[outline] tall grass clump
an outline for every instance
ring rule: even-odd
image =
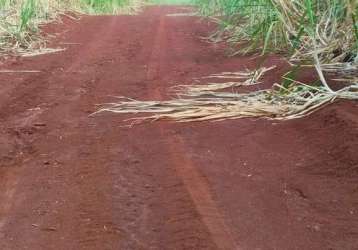
[[[221,29],[213,38],[227,41],[237,46],[235,53],[245,54],[259,52],[263,55],[271,52],[280,53],[288,57],[290,63],[296,65],[293,71],[297,71],[302,65],[309,66],[314,66],[317,71],[320,81],[327,91],[334,93],[327,83],[325,73],[337,74],[343,81],[357,83],[358,73],[358,0],[352,0],[195,0],[202,13],[211,17],[219,23]],[[295,82],[286,79],[284,87],[288,87],[287,84]]]
[[[191,5],[195,2],[192,0],[152,0],[148,1],[150,3],[148,4],[161,5]]]
[[[57,5],[50,4],[50,2],[45,0],[0,0],[0,52],[8,51],[14,48],[23,48],[30,47],[34,40],[38,39],[32,35],[37,33],[39,29],[39,25],[44,22],[54,19],[59,4]]]
[[[250,53],[259,51],[263,54],[267,52],[280,52],[290,56],[291,61],[311,61],[316,50],[322,63],[358,62],[357,50],[358,46],[358,25],[357,21],[358,11],[358,0],[352,0],[195,0],[202,13],[215,18],[222,28],[220,38],[232,43],[240,45],[237,53]]]
[[[42,24],[55,20],[60,13],[68,12],[68,11],[86,14],[116,14],[122,12],[122,11],[127,13],[138,7],[142,0],[0,0],[0,53],[14,52],[35,47],[39,47],[39,45],[44,43],[38,35],[39,27]]]
[[[88,13],[93,14],[115,14],[119,13],[124,6],[128,6],[130,4],[130,0],[81,0],[80,5],[81,9]]]

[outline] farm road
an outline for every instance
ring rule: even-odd
[[[309,118],[280,123],[264,120],[241,120],[180,124],[164,122],[146,123],[127,128],[123,120],[130,117],[111,114],[90,116],[98,104],[114,100],[113,96],[127,96],[132,98],[150,100],[166,99],[169,87],[178,84],[191,83],[193,78],[226,71],[236,71],[255,68],[255,59],[248,57],[227,58],[221,45],[209,44],[199,38],[213,29],[212,25],[201,21],[196,17],[166,15],[190,10],[174,7],[150,7],[137,16],[110,16],[84,17],[78,22],[66,19],[61,23],[44,28],[60,34],[51,45],[67,47],[65,52],[23,59],[14,58],[1,65],[1,69],[22,70],[39,70],[39,73],[0,73],[0,250],[165,249],[273,249],[277,250],[304,249],[358,249],[358,154],[357,104],[342,102],[328,107]],[[286,63],[273,56],[267,64],[275,64],[280,67],[265,78],[266,84],[278,81]]]

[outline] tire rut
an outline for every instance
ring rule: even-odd
[[[210,233],[213,241],[216,245],[218,249],[233,250],[238,250],[240,249],[233,236],[217,204],[215,203],[210,190],[209,185],[189,159],[185,158],[185,146],[182,139],[178,135],[173,137],[167,138],[164,131],[165,128],[161,125],[160,130],[161,136],[167,140],[167,148],[169,149],[170,163],[182,181],[185,189],[187,190],[196,209],[196,213],[200,216],[202,222]],[[161,77],[160,69],[162,65],[167,63],[165,59],[167,41],[165,20],[166,16],[161,15],[159,23],[152,54],[148,68],[147,80],[159,80]],[[157,88],[150,91],[150,97],[157,99],[163,99],[163,97]],[[188,219],[193,219],[189,217]]]

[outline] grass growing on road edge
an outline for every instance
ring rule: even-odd
[[[133,11],[133,8],[137,8],[142,1],[138,0],[80,0],[78,4],[78,9],[82,12],[89,14],[117,14],[125,12],[129,12]]]
[[[202,13],[213,18],[219,24],[221,28],[214,38],[227,41],[233,44],[239,45],[236,53],[243,54],[259,52],[263,55],[270,52],[283,53],[287,55],[292,63],[311,63],[315,60],[314,56],[317,51],[319,61],[324,64],[358,63],[358,1],[353,0],[242,0],[195,0]]]
[[[354,0],[295,0],[291,1],[285,0],[195,0],[203,14],[214,17],[221,27],[221,31],[217,33],[215,39],[227,41],[240,46],[235,53],[244,54],[258,52],[264,55],[270,52],[281,53],[287,56],[290,63],[297,65],[296,69],[305,64],[311,65],[316,68],[320,81],[328,92],[334,93],[327,83],[325,76],[328,73],[334,73],[336,78],[350,78],[345,80],[357,84],[358,72],[358,1]],[[291,82],[286,80],[285,87]]]
[[[140,0],[0,0],[0,54],[4,54],[11,52],[16,53],[20,51],[24,52],[33,50],[44,46],[45,42],[39,36],[39,25],[55,20],[59,14],[71,11],[86,14],[117,14],[123,12],[130,12],[137,8],[142,1]]]
[[[194,0],[150,0],[149,2],[150,4],[159,5],[192,5],[194,4]]]

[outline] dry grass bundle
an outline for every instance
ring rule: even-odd
[[[218,74],[213,74],[209,76],[200,79],[234,79],[245,80],[243,81],[233,81],[221,83],[211,83],[196,85],[183,85],[175,86],[173,89],[178,92],[183,94],[188,95],[195,93],[202,93],[208,91],[216,91],[234,87],[247,86],[259,84],[262,76],[267,72],[276,68],[276,65],[268,68],[264,67],[258,69],[253,71],[246,70],[245,72],[225,72]]]
[[[298,118],[308,115],[327,104],[331,103],[337,99],[345,99],[358,100],[358,85],[353,85],[333,94],[325,89],[298,85],[289,90],[283,89],[281,85],[276,85],[276,88],[268,90],[258,91],[246,94],[223,92],[206,92],[203,94],[196,93],[188,98],[180,98],[167,101],[140,101],[129,99],[122,100],[117,103],[110,103],[101,108],[97,113],[104,112],[110,112],[124,114],[152,113],[152,115],[130,119],[136,122],[148,120],[170,120],[178,122],[183,122],[233,119],[253,117],[257,118],[262,117],[270,119],[282,120],[286,120]]]
[[[119,102],[106,104],[96,113],[109,112],[124,114],[150,113],[152,115],[131,119],[134,123],[149,120],[170,120],[178,122],[184,122],[233,119],[253,117],[262,117],[270,119],[283,120],[294,119],[308,115],[322,107],[338,99],[345,99],[358,100],[358,83],[353,84],[336,92],[334,92],[324,86],[318,87],[306,85],[295,81],[290,87],[286,88],[281,85],[275,84],[273,88],[249,93],[242,93],[224,92],[216,91],[226,87],[226,83],[217,84],[212,87],[208,87],[204,85],[192,85],[176,88],[176,93],[178,98],[166,101],[140,101],[124,98],[120,98]],[[263,74],[257,74],[257,72],[265,72],[270,69],[264,68],[257,71],[246,74],[255,77]],[[257,77],[255,81],[260,80]]]

